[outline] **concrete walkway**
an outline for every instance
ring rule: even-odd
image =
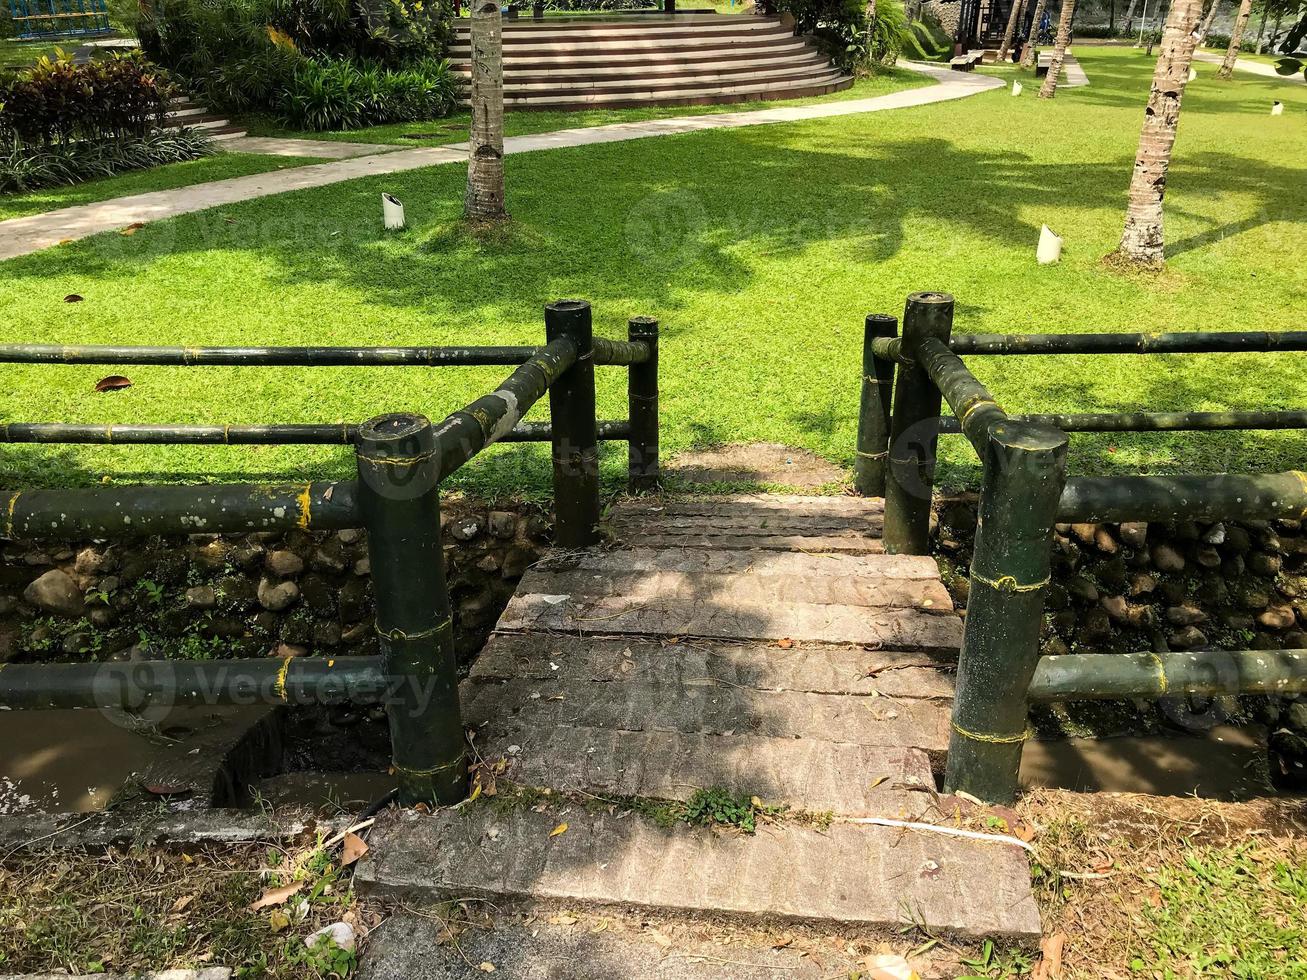
[[[243,136],[225,141],[223,145],[224,151],[293,157],[313,157],[335,160],[393,152],[403,149],[402,145],[288,138]]]
[[[1243,58],[1237,58],[1235,65],[1236,69],[1264,77],[1286,82],[1296,82],[1302,84],[1307,84],[1307,79],[1300,73],[1293,76],[1282,76],[1277,74],[1273,66]],[[1202,52],[1195,52],[1194,59],[1203,63],[1219,65],[1224,61],[1223,56]]]
[[[150,222],[261,197],[366,177],[466,161],[467,143],[439,147],[402,149],[275,172],[241,177],[68,208],[0,222],[0,260],[13,258],[63,243],[122,228],[138,222]],[[506,139],[505,151],[510,154],[701,131],[790,122],[911,107],[952,100],[1003,87],[1003,80],[981,75],[962,74],[937,65],[901,62],[902,66],[926,75],[940,84],[871,98],[735,112],[688,116],[559,131]]]

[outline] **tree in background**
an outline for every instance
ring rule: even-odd
[[[1009,58],[1016,28],[1025,9],[1025,0],[1014,0],[997,58],[997,62],[1006,62]]]
[[[1131,35],[1133,23],[1139,0],[1131,0],[1126,13],[1125,20],[1122,33],[1127,36]]]
[[[1031,29],[1024,46],[1021,61],[1021,67],[1025,69],[1032,69],[1036,66],[1037,52],[1037,44],[1040,27],[1046,7],[1046,0],[1037,0],[1033,16]]]
[[[1210,6],[1207,9],[1206,15],[1203,19],[1202,24],[1198,31],[1197,40],[1197,46],[1201,46],[1204,42],[1209,32],[1220,5],[1220,0],[1211,0]]]
[[[1050,65],[1039,94],[1039,99],[1054,99],[1070,37],[1075,7],[1075,0],[1063,0],[1054,49]]]
[[[1164,261],[1163,202],[1169,166],[1176,137],[1182,97],[1186,86],[1196,44],[1194,34],[1201,12],[1201,0],[1173,0],[1165,24],[1132,176],[1123,235],[1118,249],[1110,258],[1121,264],[1135,267],[1160,268]]]
[[[1229,80],[1232,76],[1233,71],[1241,45],[1244,31],[1251,14],[1252,0],[1241,0],[1238,12],[1223,62],[1218,72],[1218,78]]]
[[[503,153],[504,149],[503,56],[501,10],[498,0],[475,0],[471,10],[470,40],[471,70],[469,162],[465,198],[464,218],[470,222],[494,222],[506,219]]]

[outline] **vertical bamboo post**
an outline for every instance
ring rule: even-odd
[[[598,459],[591,306],[586,300],[563,300],[548,304],[545,309],[546,339],[551,342],[561,337],[571,338],[577,347],[576,362],[558,377],[549,390],[553,432],[552,453],[556,519],[555,545],[569,549],[583,548],[596,543],[599,514]]]
[[[397,774],[401,803],[449,805],[465,798],[467,771],[464,735],[461,723],[451,609],[445,579],[440,526],[438,457],[433,427],[423,415],[399,414],[377,417],[360,426],[356,448],[359,508],[366,528],[383,665],[389,684],[387,701],[394,767]]]
[[[948,293],[920,292],[908,296],[904,312],[902,354],[912,362],[900,367],[894,388],[893,409],[889,448],[889,470],[885,491],[884,545],[887,552],[894,554],[926,554],[928,549],[930,513],[941,400],[941,394],[918,361],[917,346],[922,337],[933,336],[947,343],[951,334],[954,300]]]
[[[964,791],[988,802],[1010,802],[1015,796],[1023,744],[1027,736],[1027,694],[1039,657],[1039,640],[1045,595],[1050,575],[1052,530],[1066,478],[1067,435],[1056,428],[1038,424],[1005,421],[993,424],[989,433],[970,580],[970,591],[958,672],[944,791]]]
[[[647,493],[657,489],[660,476],[659,455],[658,352],[659,322],[656,318],[641,316],[628,320],[628,340],[646,343],[649,351],[649,358],[642,363],[630,365],[628,373],[628,416],[630,423],[628,459],[628,484],[631,493]]]
[[[860,496],[884,496],[886,484],[886,464],[888,453],[895,365],[892,361],[875,356],[871,347],[875,338],[894,337],[898,332],[898,318],[884,314],[868,314],[865,319],[861,393],[854,472],[854,488]]]

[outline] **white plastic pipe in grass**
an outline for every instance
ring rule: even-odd
[[[1013,80],[1011,92],[1012,96],[1019,96],[1022,94],[1023,88],[1022,84],[1018,80]]]
[[[386,230],[399,230],[405,228],[405,219],[404,206],[399,200],[389,193],[382,193],[382,202],[383,223]]]
[[[919,822],[877,817],[842,817],[836,818],[838,822],[862,825],[871,825],[934,833],[987,842],[1015,845],[1037,856],[1035,848],[1030,844],[1014,836],[1002,834],[994,834]]]
[[[1037,249],[1037,260],[1039,264],[1051,264],[1059,262],[1062,250],[1063,239],[1050,230],[1047,225],[1043,225],[1041,231]]]
[[[1277,100],[1273,102],[1270,114],[1273,116],[1279,116],[1283,114],[1283,103]]]
[[[1195,68],[1189,68],[1188,81],[1192,82],[1198,78],[1198,74]]]

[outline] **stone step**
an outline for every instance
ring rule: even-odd
[[[641,71],[620,76],[594,77],[574,74],[564,68],[556,72],[533,73],[505,79],[505,92],[518,93],[553,92],[557,94],[569,94],[595,92],[654,91],[666,88],[682,88],[686,86],[716,87],[745,79],[752,83],[803,80],[826,76],[835,70],[826,65],[798,64],[740,70],[710,71],[691,70],[672,73],[648,73]],[[459,83],[465,87],[470,84],[470,78],[461,78]]]
[[[517,724],[491,724],[477,734],[475,745],[481,758],[508,760],[503,778],[515,784],[598,797],[688,801],[698,790],[724,789],[738,797],[758,797],[769,805],[784,805],[795,811],[916,820],[940,812],[931,757],[921,749],[805,739],[651,731],[631,731],[568,725],[543,729]]]
[[[865,649],[851,646],[794,646],[786,650],[775,646],[650,641],[634,638],[609,639],[529,634],[494,633],[470,670],[472,681],[523,679],[547,680],[561,676],[601,683],[639,680],[663,685],[693,681],[766,691],[794,691],[822,694],[950,699],[954,694],[954,679],[951,671],[939,669],[944,661],[928,654]]]
[[[507,22],[502,32],[503,43],[506,49],[529,43],[566,43],[589,44],[611,41],[642,41],[670,43],[706,37],[728,39],[774,36],[793,37],[793,33],[776,22],[758,22],[738,24],[710,24],[688,25],[677,29],[665,28],[651,30],[646,27],[619,24],[599,25],[580,30],[574,23],[561,28],[549,26],[511,26]],[[465,45],[469,43],[469,29],[455,30],[452,43]]]
[[[428,815],[405,809],[384,812],[373,829],[369,851],[357,867],[353,885],[362,895],[411,902],[478,898],[618,906],[750,920],[785,920],[889,930],[915,924],[930,934],[1034,943],[1040,935],[1040,918],[1031,893],[1025,852],[1014,846],[958,839],[934,833],[836,822],[823,830],[781,823],[748,835],[678,825],[668,828],[630,812],[594,812],[576,805],[500,811],[483,804]]]
[[[551,679],[514,679],[497,683],[468,683],[463,686],[464,722],[475,727],[510,724],[543,732],[556,727],[597,728],[637,732],[671,732],[751,737],[830,740],[868,746],[912,746],[926,751],[937,765],[947,750],[950,727],[950,709],[948,701],[918,698],[860,697],[788,691],[780,692],[730,687],[707,680],[697,683],[667,683],[644,679],[617,684],[599,683],[560,675]]]
[[[711,35],[670,39],[647,38],[629,39],[589,39],[572,37],[555,41],[538,41],[531,39],[505,46],[505,62],[510,63],[520,57],[538,55],[609,55],[620,59],[628,54],[654,52],[664,55],[683,53],[713,52],[725,49],[763,51],[804,46],[804,40],[786,32],[726,37]],[[470,41],[456,40],[450,43],[449,54],[452,58],[467,58],[470,53]]]
[[[633,498],[622,501],[614,507],[614,512],[634,516],[719,516],[733,514],[778,514],[825,518],[837,515],[847,518],[884,514],[884,498],[840,495],[767,494],[695,494],[676,496]]]
[[[804,49],[790,53],[760,58],[723,59],[718,61],[701,61],[688,59],[682,61],[660,60],[654,63],[635,66],[622,62],[608,62],[580,65],[570,62],[516,63],[504,71],[505,83],[545,78],[562,80],[643,77],[653,78],[676,77],[709,73],[722,76],[742,74],[761,69],[777,69],[791,67],[826,68],[830,63],[812,50]],[[465,62],[450,65],[462,81],[470,75],[470,65]]]
[[[680,922],[640,923],[638,927],[618,928],[610,916],[586,915],[570,910],[554,916],[533,916],[526,925],[518,916],[499,916],[492,929],[474,928],[461,935],[456,948],[443,925],[428,918],[402,913],[390,917],[370,935],[358,976],[360,980],[483,980],[488,975],[481,963],[492,964],[496,975],[518,980],[705,980],[817,980],[858,975],[860,957],[839,954],[830,943],[823,945],[821,961],[792,946],[774,948],[776,936],[756,938],[747,947],[739,941],[707,939],[691,934],[707,930]],[[714,924],[711,935],[721,932]]]
[[[817,554],[802,552],[787,552],[641,547],[560,555],[545,559],[532,568],[533,573],[574,569],[602,574],[625,571],[673,571],[792,576],[817,572],[834,577],[857,577],[877,580],[890,579],[935,580],[940,574],[936,561],[928,556]]]
[[[764,64],[803,57],[816,58],[825,66],[830,60],[821,55],[817,48],[803,39],[796,39],[799,43],[789,47],[757,51],[738,46],[726,48],[685,52],[666,52],[656,51],[624,55],[620,53],[602,54],[566,53],[559,55],[534,55],[524,56],[519,53],[506,61],[506,71],[519,70],[564,70],[601,67],[620,69],[641,69],[666,65],[684,68],[702,65],[707,66],[736,63]],[[465,49],[463,57],[451,60],[451,67],[457,71],[466,74],[471,68]]]

